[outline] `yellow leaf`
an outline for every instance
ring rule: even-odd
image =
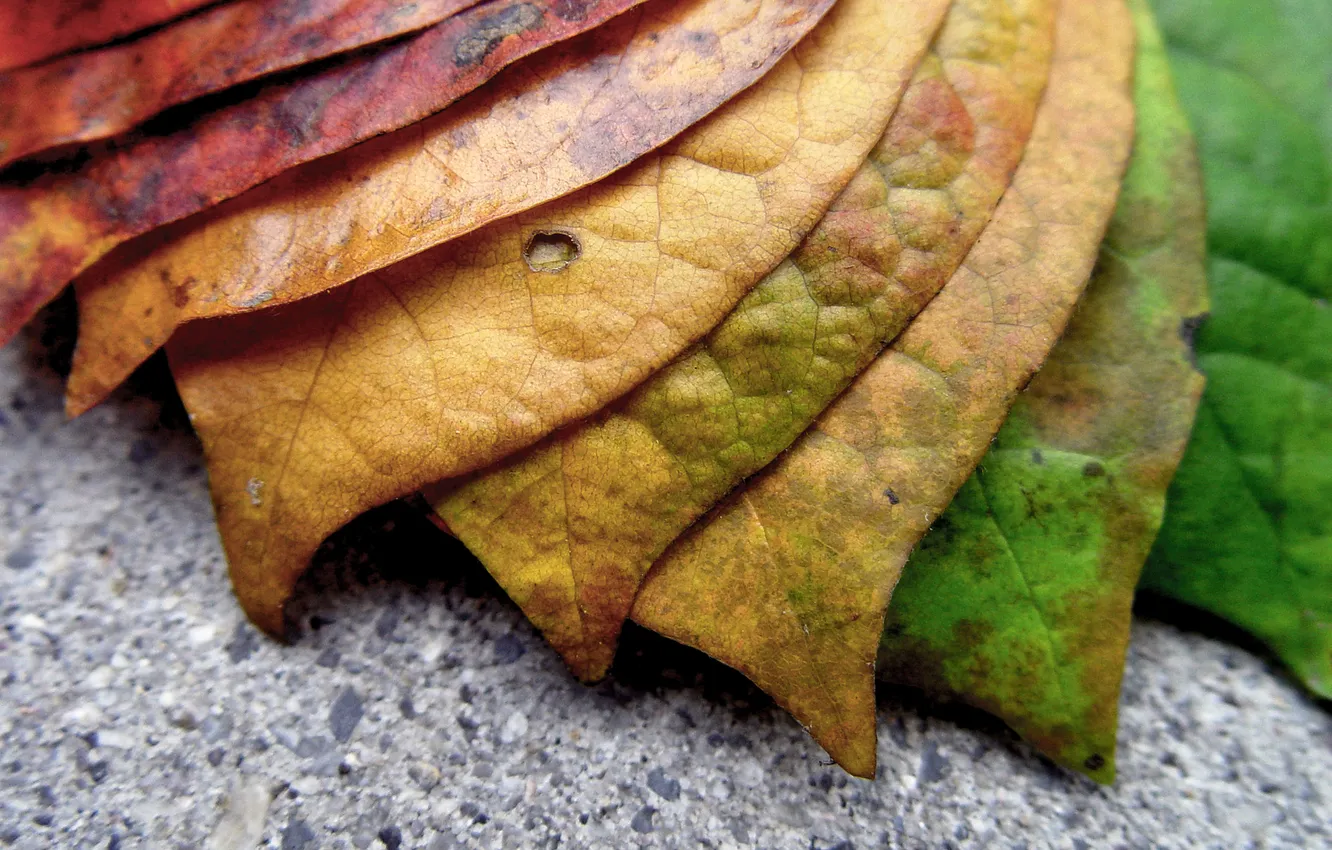
[[[317,294],[502,218],[534,207],[592,183],[660,146],[762,76],[818,21],[833,0],[659,0],[630,11],[575,40],[519,64],[471,96],[418,124],[292,169],[241,196],[121,247],[77,280],[81,333],[67,392],[67,411],[74,416],[99,402],[185,322],[273,307]],[[602,15],[612,4],[603,2],[582,11]],[[84,237],[71,234],[50,245],[73,244]],[[40,232],[34,224],[17,233]]]
[[[1116,195],[1131,143],[1133,26],[1121,0],[1063,0],[1050,80],[1025,157],[992,220],[958,272],[914,322],[785,455],[675,543],[649,573],[631,613],[637,622],[705,652],[740,670],[787,708],[850,773],[870,777],[876,763],[874,661],[886,607],[906,556],[978,463],[1021,387],[1031,378],[1059,337],[1090,274]]]
[[[944,0],[842,0],[819,27],[756,85],[664,149],[609,180],[298,304],[231,318],[191,323],[175,335],[167,348],[180,391],[205,448],[218,520],[238,596],[253,620],[271,633],[282,632],[282,605],[321,540],[357,513],[441,479],[476,469],[531,444],[554,428],[591,413],[633,387],[716,324],[755,283],[796,247],[858,167],[883,130],[946,8]]]
[[[853,180],[794,254],[759,284],[699,345],[607,410],[465,483],[445,482],[425,493],[447,525],[475,554],[583,680],[604,676],[641,579],[671,541],[747,476],[754,474],[784,450],[936,293],[957,267],[986,223],[1018,164],[1048,72],[1054,0],[954,0],[940,33],[883,136]]]

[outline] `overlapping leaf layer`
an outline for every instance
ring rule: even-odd
[[[1223,616],[1264,640],[1314,693],[1332,699],[1332,311],[1332,87],[1332,52],[1332,6],[1319,1],[1202,3],[1185,0],[1157,0],[1183,102],[1198,135],[1208,203],[1209,274],[1213,290],[1211,316],[1197,334],[1198,360],[1208,379],[1195,433],[1169,493],[1166,520],[1143,577],[1144,586]]]
[[[970,702],[994,713],[1060,763],[1106,783],[1113,779],[1118,690],[1128,641],[1132,597],[1139,573],[1161,521],[1165,492],[1189,434],[1203,382],[1192,363],[1186,332],[1203,314],[1205,307],[1202,189],[1189,129],[1175,99],[1165,55],[1144,0],[1133,0],[1139,38],[1135,80],[1137,127],[1134,152],[1110,229],[1101,248],[1098,269],[1063,338],[1016,404],[979,467],[913,554],[894,594],[878,658],[883,678]]]
[[[253,97],[209,111],[166,132],[132,137],[66,169],[0,183],[0,340],[5,340],[69,280],[122,242],[233,197],[293,167],[417,121],[440,110],[490,78],[509,63],[544,46],[593,28],[637,0],[489,0],[415,37],[364,56],[352,56],[309,75],[260,89]],[[478,38],[484,39],[487,50],[467,49]],[[321,179],[337,171],[325,162]],[[496,32],[496,15],[509,23]],[[174,278],[175,293],[187,277]]]
[[[17,96],[0,111],[0,167],[48,148],[111,137],[166,109],[253,79],[430,26],[471,5],[477,0],[425,0],[408,4],[395,0],[284,0],[261,2],[243,0],[217,6],[178,24],[121,44],[0,75],[0,90],[8,89]]]
[[[1003,0],[957,0],[886,132],[850,184],[799,248],[758,285],[706,339],[627,397],[578,427],[561,432],[535,449],[460,486],[446,483],[428,494],[452,532],[470,547],[583,679],[597,679],[609,668],[620,628],[644,575],[666,546],[736,485],[769,463],[790,444],[939,290],[983,228],[1020,159],[1048,72],[1054,3],[1037,0],[1015,6]]]
[[[209,461],[211,488],[236,590],[251,617],[274,634],[282,631],[281,607],[321,540],[356,514],[434,481],[486,466],[616,399],[713,327],[755,283],[791,252],[849,180],[883,130],[947,5],[943,0],[842,0],[814,33],[757,84],[662,150],[594,187],[487,228],[298,305],[184,327],[168,346],[173,372]]]
[[[68,409],[75,414],[98,402],[186,321],[268,308],[322,292],[503,217],[527,210],[594,182],[648,154],[761,77],[822,17],[833,0],[656,0],[512,70],[466,100],[428,120],[288,173],[232,202],[130,246],[79,280],[81,337],[68,392]],[[542,0],[571,16],[559,28],[585,28],[635,0],[589,0],[584,4]],[[434,111],[443,105],[429,79],[404,86],[396,61],[382,65],[389,82],[405,96],[428,97]],[[501,14],[491,7],[527,8],[527,0],[494,0],[466,14]],[[342,115],[359,133],[366,126],[362,103],[351,105]],[[400,106],[374,104],[386,116],[400,116]],[[478,68],[505,54],[492,49]],[[420,38],[456,25],[462,16]]]

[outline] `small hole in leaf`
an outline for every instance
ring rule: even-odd
[[[532,270],[537,272],[558,273],[581,257],[581,247],[577,239],[571,234],[559,231],[536,231],[529,238],[523,252],[524,259]]]

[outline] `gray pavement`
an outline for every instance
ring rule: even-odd
[[[359,521],[326,546],[293,604],[294,644],[275,644],[248,627],[231,595],[212,519],[200,452],[157,362],[110,402],[70,425],[61,420],[58,362],[68,356],[68,316],[49,332],[29,331],[0,356],[0,848],[282,848],[787,848],[1037,848],[1332,847],[1332,713],[1307,698],[1267,660],[1245,649],[1150,619],[1137,621],[1125,687],[1118,785],[1103,789],[1056,769],[984,715],[890,691],[880,697],[880,778],[868,783],[842,774],[789,718],[732,672],[649,635],[632,633],[610,682],[580,686],[484,574],[407,506],[389,506]]]

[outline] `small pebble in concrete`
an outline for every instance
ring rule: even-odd
[[[239,779],[225,799],[223,811],[205,845],[205,850],[249,850],[257,845],[262,836],[265,821],[272,799],[272,795],[265,781],[258,777],[247,776]]]
[[[342,690],[332,705],[329,715],[329,725],[333,735],[339,742],[347,742],[351,737],[354,730],[362,718],[364,711],[362,700],[353,687],[348,686]]]
[[[226,646],[227,655],[233,663],[239,663],[249,658],[259,646],[259,636],[255,628],[246,621],[242,620],[236,626],[230,640]]]
[[[515,662],[526,653],[526,648],[517,637],[510,633],[506,633],[498,638],[495,643],[494,657],[496,662],[502,664],[509,664]]]
[[[377,837],[387,850],[400,850],[403,842],[402,831],[396,826],[389,826],[380,830]]]
[[[282,833],[280,850],[313,850],[315,844],[316,836],[312,829],[302,820],[292,819]]]
[[[921,758],[917,778],[921,784],[930,784],[938,782],[946,776],[949,768],[949,760],[939,752],[937,744],[933,741],[926,741]]]
[[[410,766],[407,773],[414,783],[424,791],[429,792],[439,783],[441,776],[439,769],[427,762],[421,761]]]
[[[668,776],[662,768],[658,767],[650,771],[647,778],[647,786],[659,796],[668,801],[674,801],[679,799],[681,790],[680,782]]]
[[[630,825],[633,831],[642,834],[647,834],[655,831],[655,826],[653,822],[653,817],[658,810],[650,806],[642,806],[634,816]]]

